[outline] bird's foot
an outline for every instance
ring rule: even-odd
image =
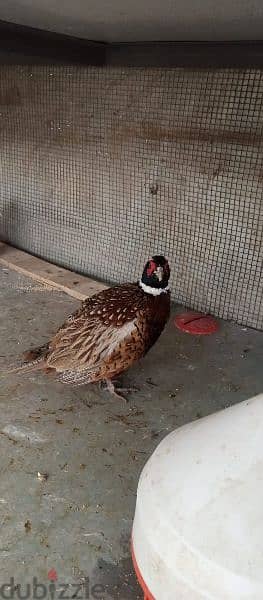
[[[128,399],[124,396],[121,394],[130,393],[138,390],[135,388],[123,388],[121,387],[115,388],[114,382],[111,380],[105,380],[106,388],[115,398],[123,401],[127,403]]]

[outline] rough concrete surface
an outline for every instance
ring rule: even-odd
[[[126,406],[95,386],[72,389],[37,373],[23,376],[10,375],[0,381],[0,446],[1,458],[0,503],[1,532],[0,549],[0,583],[10,583],[10,577],[14,577],[16,585],[24,586],[36,577],[41,584],[49,585],[48,572],[55,568],[58,578],[54,585],[58,591],[66,583],[71,585],[68,597],[134,600],[143,597],[134,577],[130,558],[129,541],[134,511],[138,478],[144,464],[161,439],[176,427],[262,392],[262,333],[221,321],[219,333],[208,337],[192,337],[175,329],[172,317],[169,325],[160,340],[144,360],[122,377],[125,382],[139,387],[139,391],[131,395]],[[63,293],[50,291],[6,269],[0,269],[1,306],[1,371],[14,364],[22,352],[47,340],[63,320],[79,304]],[[94,585],[103,585],[103,595],[94,596]],[[82,584],[81,592],[76,597],[74,583]]]

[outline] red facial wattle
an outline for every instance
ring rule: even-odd
[[[147,269],[147,276],[150,277],[151,277],[155,270],[156,270],[156,266],[154,262],[155,261],[150,261],[149,266]]]

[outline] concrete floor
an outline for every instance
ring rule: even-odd
[[[48,571],[55,568],[58,576],[57,590],[67,583],[71,585],[68,597],[134,600],[143,597],[134,577],[130,558],[129,543],[139,474],[146,460],[163,437],[176,427],[262,392],[263,386],[262,361],[262,333],[222,322],[218,333],[210,337],[192,337],[175,330],[172,318],[166,332],[147,357],[124,376],[125,383],[137,385],[140,391],[131,395],[127,406],[95,387],[71,389],[36,373],[25,376],[10,375],[1,381],[0,396],[0,441],[1,463],[0,498],[1,535],[0,548],[0,583],[9,583],[11,577],[23,587],[35,577],[43,584],[48,585]],[[13,364],[23,351],[46,341],[78,303],[63,293],[47,290],[30,280],[5,269],[0,269],[1,309],[1,371]],[[71,584],[84,582],[89,577],[90,586],[78,594]],[[93,586],[97,584],[104,586],[103,595]],[[49,476],[42,481],[38,479],[38,472]]]

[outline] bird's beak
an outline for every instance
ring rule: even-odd
[[[156,269],[155,273],[157,278],[158,278],[158,281],[161,282],[163,278],[163,272],[164,272],[162,267],[160,266],[159,265]]]

